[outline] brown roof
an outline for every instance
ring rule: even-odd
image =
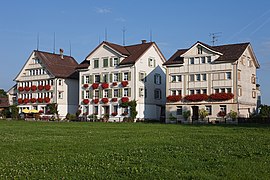
[[[198,41],[196,44],[199,43],[214,51],[216,51],[222,53],[222,54],[219,58],[214,61],[217,62],[230,62],[228,63],[234,62],[240,58],[243,53],[250,43],[246,43],[232,44],[216,46],[211,46],[204,43]],[[182,58],[180,56],[189,50],[190,48],[188,49],[181,49],[177,51],[174,55],[169,58],[170,59],[163,64],[165,65],[183,64],[183,58],[182,60],[178,60]],[[191,47],[192,48],[194,45]]]
[[[33,51],[35,52],[35,56],[37,56],[45,66],[50,73],[56,77],[65,78],[69,78],[76,79],[78,76],[76,71],[75,70],[78,65],[78,64],[74,58],[73,57],[64,55],[62,60],[61,55],[46,52],[38,51]]]
[[[85,69],[89,67],[90,63],[90,61],[86,60],[85,60],[79,64],[76,69]]]
[[[108,46],[121,54],[127,57],[121,61],[119,65],[131,65],[135,63],[144,53],[144,52],[154,44],[156,43],[152,42],[151,42],[139,44],[127,46],[124,46],[108,42],[104,41],[91,52],[86,58],[86,59],[96,51],[100,46],[104,44]],[[77,68],[77,69],[81,69],[86,68],[89,66],[89,62],[88,65],[86,64],[85,59]]]
[[[9,102],[7,97],[1,97],[0,100],[0,108],[4,108],[9,107]]]

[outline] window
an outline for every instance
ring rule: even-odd
[[[252,84],[256,84],[256,78],[254,74],[252,74],[251,81]]]
[[[215,89],[215,93],[219,93],[219,89]]]
[[[142,72],[141,73],[140,71],[139,76],[140,81],[146,82],[146,73]]]
[[[176,95],[176,90],[171,90],[171,95]]]
[[[176,82],[176,75],[172,75],[171,78],[171,82]]]
[[[230,88],[225,89],[227,90],[227,93],[231,93],[232,91],[232,89]]]
[[[95,75],[95,83],[100,83],[100,75]]]
[[[211,63],[211,56],[208,56],[207,59],[207,63]]]
[[[113,108],[113,112],[116,112],[117,114],[118,110],[118,105],[114,105]]]
[[[103,74],[103,82],[108,82],[108,74]]]
[[[114,58],[113,61],[113,65],[116,66],[119,64],[119,58]]]
[[[98,106],[94,106],[93,112],[94,114],[98,114]]]
[[[194,64],[194,58],[190,58],[190,64]]]
[[[63,84],[61,79],[60,78],[58,82],[59,86],[60,86],[64,85]]]
[[[124,72],[124,74],[122,75],[124,75],[123,79],[124,81],[128,81],[129,80],[128,75],[129,73],[128,72]]]
[[[207,89],[202,89],[202,94],[207,94]]]
[[[238,70],[237,76],[239,77],[237,77],[239,82],[241,79],[241,71]]]
[[[128,96],[128,89],[126,88],[125,87],[123,96],[126,97]]]
[[[94,59],[94,68],[99,68],[99,59]]]
[[[159,74],[155,74],[154,77],[154,83],[159,85],[160,83],[161,85],[161,75]]]
[[[177,90],[178,95],[182,95],[182,90]]]
[[[202,74],[202,80],[205,81],[207,80],[207,78],[206,74]]]
[[[95,90],[94,93],[94,98],[99,98],[99,90]]]
[[[194,90],[190,90],[190,95],[194,94]]]
[[[196,81],[200,81],[201,79],[201,78],[200,74],[196,74]]]
[[[85,76],[85,83],[88,84],[89,84],[89,76]]]
[[[152,58],[149,58],[148,61],[148,66],[151,67],[155,67],[155,62],[153,61],[156,61]]]
[[[208,113],[208,115],[212,115],[212,107],[213,106],[210,105],[206,106],[206,110]]]
[[[231,79],[231,72],[226,72],[226,79]]]
[[[118,89],[114,89],[114,93],[113,91],[114,95],[114,97],[119,97],[119,90]]]
[[[194,81],[194,74],[193,74],[191,75],[190,76],[190,81]]]
[[[240,86],[238,89],[238,96],[242,96],[242,88]]]
[[[256,92],[253,88],[252,94],[252,98],[256,98]]]
[[[221,93],[225,93],[225,88],[221,88]]]
[[[200,89],[197,89],[196,92],[196,94],[200,94]]]
[[[226,113],[227,112],[226,107],[226,105],[220,105],[220,110],[221,112],[225,112]]]
[[[139,88],[139,97],[143,97],[144,95],[144,88]]]
[[[63,92],[59,91],[58,93],[58,97],[59,99],[63,99]]]
[[[182,75],[177,75],[177,81],[180,82],[182,81]]]
[[[119,73],[114,73],[113,76],[113,81],[115,82],[119,81]]]
[[[103,59],[103,67],[108,67],[108,58],[104,58],[106,59]]]
[[[182,106],[177,106],[177,110],[176,115],[182,115],[183,111],[183,110]]]
[[[205,57],[201,57],[201,63],[204,64],[206,63]]]
[[[154,98],[157,99],[161,99],[161,90],[159,89],[155,89],[154,94]]]
[[[198,47],[198,54],[202,54],[202,46],[198,46],[197,49]]]
[[[85,98],[88,99],[90,94],[91,93],[87,90],[85,93]]]
[[[108,90],[104,90],[103,96],[104,98],[108,98]]]

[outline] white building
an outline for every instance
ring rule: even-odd
[[[15,105],[17,105],[17,85],[14,85],[14,86],[10,88],[7,92],[9,104],[10,106]]]
[[[167,95],[166,112],[166,120],[169,121],[170,117],[176,117],[180,121],[184,121],[183,112],[190,110],[191,114],[191,119],[196,120],[198,119],[200,109],[206,109],[210,113],[208,117],[210,121],[215,120],[220,116],[222,117],[232,111],[237,112],[239,117],[247,117],[256,110],[257,100],[257,94],[259,94],[259,88],[256,87],[256,71],[259,65],[250,43],[233,44],[217,46],[211,46],[197,41],[191,48],[178,50],[168,61],[163,64],[167,67],[167,86],[166,91]]]
[[[89,115],[96,114],[100,119],[105,115],[109,115],[109,121],[122,121],[124,117],[128,117],[130,112],[128,108],[121,108],[120,103],[127,101],[136,100],[137,104],[136,109],[138,113],[136,119],[154,119],[159,120],[162,115],[165,116],[165,105],[166,101],[165,88],[165,69],[161,66],[165,61],[165,59],[155,42],[150,42],[142,41],[141,44],[127,46],[123,46],[107,42],[103,42],[90,53],[82,63],[78,66],[80,79],[79,90],[80,94],[79,99],[81,110],[83,115]]]
[[[76,68],[78,64],[74,58],[70,56],[63,55],[63,50],[60,50],[60,54],[55,54],[46,52],[38,51],[33,51],[23,67],[15,79],[17,83],[18,102],[18,106],[21,112],[25,108],[30,110],[35,109],[45,113],[47,113],[46,105],[50,103],[56,103],[57,105],[58,111],[60,118],[64,118],[67,113],[75,114],[78,108],[78,73],[76,72]]]

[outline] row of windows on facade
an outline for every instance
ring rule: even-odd
[[[240,60],[241,64],[244,66],[248,65],[246,66],[248,67],[253,67],[253,64],[251,58],[244,55]]]
[[[44,75],[48,74],[46,70],[44,69],[32,69],[28,70],[28,75],[31,76]]]
[[[111,108],[112,111],[110,112],[116,112],[120,115],[121,113],[125,113],[128,114],[129,110],[129,108],[127,107],[121,107],[118,105],[112,105]],[[93,106],[93,113],[95,114],[99,114],[99,111],[101,115],[101,113],[99,107],[100,106]],[[83,106],[83,113],[89,114],[89,106]],[[106,112],[102,113],[105,114],[106,114]]]
[[[207,79],[207,74],[205,73],[201,74],[190,74],[189,77],[189,81],[206,81]],[[230,80],[231,78],[231,72],[227,72],[223,73],[217,74],[219,76],[216,76],[216,74],[213,74],[214,77],[212,78],[215,80],[227,79]],[[182,75],[171,75],[171,82],[182,82]]]
[[[122,80],[125,81],[130,81],[131,79],[131,73],[129,72],[125,72],[121,73],[113,73],[109,74],[105,73],[101,75],[99,74],[93,75],[94,77],[94,81],[95,83],[106,82],[121,82]],[[82,84],[88,84],[93,82],[92,79],[92,75],[85,75],[87,76],[82,76]],[[147,76],[145,72],[139,72],[139,80],[145,82],[147,82]],[[161,75],[159,74],[155,74],[154,77],[154,83],[157,84],[161,84]]]
[[[113,57],[111,58],[105,57],[107,58],[102,58],[102,67],[105,68],[111,66],[109,67],[114,67],[119,65],[120,61],[121,60],[117,57]],[[156,67],[156,63],[154,58],[148,58],[148,66],[151,67]],[[98,68],[100,67],[100,63],[99,58],[94,58],[93,60],[94,64],[93,62],[94,65],[93,68]]]
[[[48,92],[44,93],[33,93],[23,94],[19,94],[19,98],[25,99],[26,98],[30,98],[28,99],[35,98],[44,98],[46,97],[53,98],[53,92]],[[64,92],[62,91],[58,91],[58,97],[59,99],[63,99],[63,96]]]
[[[207,94],[207,89],[190,89],[189,91],[189,95],[196,94]],[[214,91],[216,93],[231,93],[232,91],[232,89],[230,88],[215,88]],[[171,90],[171,95],[183,95],[182,92],[181,88],[180,90]]]
[[[189,58],[189,64],[202,64],[211,63],[211,56],[207,56],[205,57],[195,57]]]
[[[18,83],[18,87],[24,87],[28,86],[29,87],[33,85],[39,86],[37,85],[44,85],[42,86],[48,85],[53,86],[54,84],[54,80],[52,79],[50,80],[36,81],[32,81],[20,82]],[[63,85],[63,81],[62,79],[58,79],[58,85]]]
[[[183,115],[183,106],[177,106],[176,116],[177,115]],[[212,105],[207,105],[206,104],[205,109],[208,113],[208,115],[212,115]],[[220,111],[227,113],[227,106],[225,105],[220,105],[219,108]]]
[[[84,91],[82,91],[82,97],[86,99],[93,98],[110,98],[114,97],[115,98],[126,97],[130,97],[131,95],[131,88],[125,88],[123,89],[115,89],[95,90],[93,92],[88,90]],[[162,99],[162,93],[161,89],[155,89],[154,92],[154,98],[157,99]],[[147,98],[147,89],[143,88],[139,88],[139,97],[142,97]]]

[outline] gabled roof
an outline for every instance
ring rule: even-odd
[[[158,48],[158,47],[155,42],[151,42],[138,44],[133,45],[125,46],[120,45],[104,41],[99,45],[86,57],[86,59],[94,53],[97,49],[103,45],[105,45],[117,52],[124,57],[126,58],[122,60],[119,65],[133,65],[152,45],[155,45],[160,53],[163,59],[165,60],[165,58],[164,56]],[[76,68],[79,69],[87,68],[89,65],[89,61],[87,66],[86,60],[85,60]]]
[[[9,107],[9,102],[7,97],[3,97],[1,98],[0,99],[0,108],[4,108]]]
[[[217,62],[225,62],[230,63],[234,62],[239,59],[246,49],[250,44],[251,43],[246,43],[232,44],[216,46],[211,46],[204,43],[198,41],[198,42],[194,44],[202,44],[201,45],[206,47],[211,50],[217,52],[221,54],[219,58],[214,61]],[[170,59],[163,64],[165,65],[169,65],[182,64],[183,62],[183,58],[182,61],[178,60],[182,54],[183,55],[185,53],[195,45],[193,45],[191,48],[187,49],[181,49],[177,51],[174,55],[169,58]]]

